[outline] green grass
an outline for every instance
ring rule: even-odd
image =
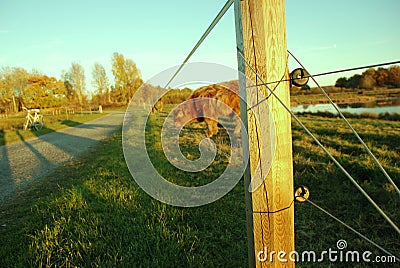
[[[335,165],[325,157],[325,155],[315,144],[300,128],[293,124],[294,177],[296,185],[304,185],[310,188],[311,195],[310,200],[316,203],[372,240],[398,256],[400,252],[400,246],[398,235]],[[397,194],[353,135],[339,119],[329,119],[309,116],[300,118],[309,127],[329,150],[354,177],[357,181],[384,210],[396,224],[400,225],[400,202]],[[348,250],[371,251],[375,255],[386,255],[367,242],[357,236],[309,204],[297,204],[295,211],[296,233],[296,248],[301,251],[305,250],[316,249],[320,252],[329,248],[336,249],[336,240],[345,239],[348,244]],[[400,122],[395,122],[380,120],[351,120],[352,124],[397,184],[400,177],[400,142],[398,138]]]
[[[374,103],[375,101],[391,103],[393,102],[395,98],[399,96],[400,92],[400,88],[377,88],[372,90],[370,89],[351,89],[337,88],[328,86],[323,88],[329,95],[335,103],[341,104],[364,103]],[[314,104],[329,103],[329,102],[319,88],[313,88],[310,90],[304,90],[292,92],[291,97],[291,101],[292,105],[309,104]]]
[[[224,262],[225,258],[231,257],[234,267],[244,263],[246,254],[246,244],[243,209],[236,210],[238,201],[243,199],[242,188],[235,189],[230,195],[211,205],[192,209],[186,209],[168,206],[151,198],[135,184],[127,169],[122,155],[121,136],[118,134],[100,145],[101,150],[92,155],[88,155],[82,160],[58,171],[35,185],[32,189],[11,201],[1,209],[1,221],[0,234],[2,247],[0,251],[0,266],[11,266],[16,263],[20,266],[94,266],[99,265],[103,267],[117,266],[132,267],[165,267],[180,266],[203,267],[216,266]],[[231,213],[225,206],[233,207],[236,213]],[[50,193],[43,194],[43,190]]]
[[[220,200],[205,206],[194,208],[180,208],[166,205],[148,196],[131,178],[122,155],[121,134],[116,134],[108,140],[100,143],[95,153],[89,153],[34,184],[31,188],[22,191],[0,208],[0,267],[57,267],[234,267],[247,267],[247,256],[244,192],[242,179],[233,190]],[[293,130],[294,170],[295,184],[309,186],[311,193],[310,199],[390,251],[399,255],[400,247],[398,236],[324,155],[304,132],[294,125]],[[399,224],[400,214],[398,197],[344,126],[336,118],[300,117],[322,141],[394,220]],[[371,251],[376,255],[384,255],[373,247],[307,203],[295,204],[296,247],[297,251],[310,250],[321,252],[330,248],[335,249],[338,239],[346,239],[349,250]],[[353,124],[396,181],[400,179],[400,141],[398,137],[399,122],[376,120],[352,120]],[[202,174],[185,174],[167,163],[162,151],[158,136],[161,120],[154,114],[147,127],[147,144],[151,158],[159,172],[170,181],[187,186],[202,185],[212,180],[222,172],[227,163],[225,153],[218,154],[215,162]],[[183,154],[194,159],[199,156],[197,148],[192,146],[205,132],[204,124],[194,124],[184,128],[181,138]],[[230,147],[224,131],[214,138],[222,153]],[[313,267],[327,267],[325,263]],[[299,264],[303,267],[311,265]]]
[[[76,113],[76,114],[65,116],[67,115],[44,115],[44,126],[41,130],[37,131],[26,129],[28,130],[23,130],[23,125],[26,117],[18,117],[0,118],[0,146],[5,144],[9,144],[18,141],[31,139],[39,136],[59,130],[68,127],[73,127],[100,117],[106,115],[106,113],[101,114],[97,113],[88,114],[82,114]]]

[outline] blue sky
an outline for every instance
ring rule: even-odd
[[[18,0],[0,0],[0,66],[22,67],[28,70],[35,68],[46,74],[60,78],[61,70],[70,68],[72,61],[84,65],[87,81],[87,89],[91,89],[91,67],[97,61],[105,66],[111,76],[111,57],[114,52],[118,52],[135,61],[145,80],[165,69],[181,63],[184,58],[225,3],[225,0],[213,0],[191,1],[187,0],[111,1],[67,1],[45,0],[26,1]],[[311,73],[316,73],[357,66],[400,60],[400,17],[397,13],[400,9],[400,0],[338,0],[332,1],[310,0],[298,1],[286,0],[286,7],[288,47],[302,62]],[[190,61],[206,61],[219,63],[236,68],[234,16],[232,7]],[[352,73],[317,78],[322,85],[334,84],[338,77]],[[298,66],[291,61],[288,67],[292,69]]]

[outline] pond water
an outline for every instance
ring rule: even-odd
[[[395,113],[400,114],[400,105],[394,106],[382,106],[368,107],[364,107],[360,105],[339,105],[339,107],[341,112],[347,112],[355,114],[368,113],[378,114],[383,113],[388,113],[393,114]],[[323,112],[328,112],[336,114],[337,113],[331,104],[318,104],[314,105],[301,105],[292,107],[292,111],[296,113],[306,112],[310,113]]]

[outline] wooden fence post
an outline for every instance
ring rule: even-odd
[[[257,107],[247,114],[251,180],[263,180],[263,184],[254,191],[247,200],[252,205],[253,237],[249,237],[249,241],[254,241],[253,246],[248,248],[253,250],[253,258],[249,257],[249,266],[264,267],[294,267],[295,263],[290,260],[289,255],[294,249],[294,200],[292,154],[291,119],[289,114],[274,96],[270,96],[268,89],[264,86],[258,86],[258,91],[251,88],[246,88],[247,100],[250,104],[249,99],[260,101],[264,96],[269,96],[267,102],[275,124],[276,134],[276,150],[274,155],[269,152],[263,152],[262,144],[270,143],[271,135],[259,131],[261,124],[271,124],[271,122],[258,122],[253,113],[258,113]],[[261,77],[266,83],[288,78],[287,57],[285,10],[284,0],[236,0],[236,6],[240,2],[242,20],[243,48],[244,58]],[[290,86],[288,81],[279,83],[269,84],[270,89],[276,86],[274,93],[290,108]],[[266,172],[254,172],[257,164],[266,165],[267,161],[272,161],[272,167]],[[248,66],[245,71],[247,76],[257,85],[262,83]],[[255,259],[255,265],[250,262]]]

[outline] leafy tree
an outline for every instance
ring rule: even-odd
[[[97,100],[100,104],[105,101],[104,100],[104,95],[108,89],[108,80],[105,69],[100,63],[95,63],[93,66],[92,71],[92,75],[93,79],[92,82],[93,86],[97,89]]]
[[[343,77],[338,79],[337,80],[335,84],[335,87],[347,88],[348,86],[348,82],[347,78]]]
[[[11,110],[12,108],[12,99],[14,95],[12,90],[10,78],[9,73],[9,68],[3,67],[0,72],[0,101],[2,105],[2,110]]]
[[[374,68],[370,68],[364,72],[360,75],[356,74],[348,79],[344,77],[338,79],[335,84],[336,87],[355,88],[363,88],[370,89],[376,87],[400,87],[400,66],[395,65],[388,68],[389,69],[382,68],[378,68],[376,71]]]
[[[64,85],[66,90],[66,94],[67,98],[70,103],[74,103],[77,99],[77,95],[75,90],[74,89],[73,85],[68,81],[64,81]]]
[[[119,101],[127,103],[127,101],[125,98],[125,85],[127,80],[126,76],[125,65],[125,59],[123,55],[116,52],[113,54],[112,63],[112,72],[114,76],[114,85],[115,85],[113,94],[115,98]],[[117,95],[115,91],[119,91]]]
[[[364,73],[363,71],[362,76],[369,76],[374,78],[375,80],[376,78],[376,70],[374,68],[371,68],[367,69]]]
[[[358,74],[356,74],[351,77],[350,78],[348,81],[348,87],[351,88],[359,88],[360,86],[360,84],[362,76]]]
[[[367,75],[363,75],[360,81],[360,88],[368,89],[372,89],[375,85],[376,87],[376,81],[374,77]]]
[[[368,70],[362,73],[362,76],[360,82],[360,88],[371,89],[376,86],[376,72],[374,68],[369,68]]]
[[[181,94],[185,96],[185,99],[189,98],[190,96],[193,92],[190,88],[185,87],[185,88],[181,90]]]
[[[376,72],[376,82],[377,86],[381,87],[386,85],[389,84],[389,73],[387,69],[382,68],[378,68],[378,70]]]
[[[22,106],[26,106],[29,108],[43,108],[60,106],[67,102],[67,92],[63,82],[53,77],[49,77],[40,73],[41,72],[35,70],[30,73],[21,68],[3,67],[0,72],[0,103],[2,107],[2,110],[12,111],[16,112],[22,109]]]
[[[163,100],[164,104],[175,104],[180,103],[188,99],[193,92],[192,90],[188,88],[185,88],[181,90],[179,89],[171,89],[163,96]]]
[[[68,81],[72,86],[77,96],[79,104],[82,107],[86,98],[85,96],[86,88],[85,76],[84,69],[80,64],[76,63],[72,63],[71,67],[70,68],[67,72],[63,73],[62,76],[64,81]]]
[[[140,86],[143,82],[141,78],[141,74],[133,60],[127,59],[121,54],[114,52],[112,60],[112,71],[114,76],[115,90],[118,91],[118,94],[114,94],[118,101],[125,103],[125,104],[129,102],[135,92]]]
[[[68,101],[67,95],[67,91],[63,82],[53,77],[49,77],[45,75],[31,75],[26,81],[26,87],[24,90],[22,97],[26,106],[30,108],[40,108],[59,107],[66,104]]]
[[[396,65],[392,66],[391,66],[388,71],[389,77],[389,84],[392,86],[397,88],[400,87],[400,66]]]
[[[19,68],[3,67],[0,72],[0,101],[3,105],[4,109],[11,111],[17,112],[19,109],[21,96],[23,91],[26,86],[26,80],[29,74],[25,69]]]

